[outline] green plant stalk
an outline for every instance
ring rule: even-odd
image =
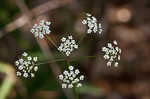
[[[75,96],[76,99],[79,99],[79,96],[76,88],[74,86],[73,88],[73,92]]]
[[[67,60],[67,62],[68,68],[70,66],[70,62],[68,58]]]
[[[70,63],[68,63],[70,61],[77,60],[73,57],[71,58],[70,58],[68,62],[68,59],[64,58],[58,58],[54,60],[52,60],[42,61],[34,65],[40,65],[50,63],[63,61],[67,60],[67,61],[67,65],[70,66]],[[81,58],[96,58],[98,56],[79,56],[81,60]]]
[[[65,61],[67,59],[62,58],[58,59],[49,61],[41,62],[34,65],[40,65],[50,63],[62,61]]]

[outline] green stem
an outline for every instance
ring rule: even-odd
[[[49,60],[42,62],[40,62],[34,65],[40,65],[50,63],[56,62],[63,61],[67,60],[67,65],[70,66],[69,59],[64,58],[60,58],[53,60]],[[81,60],[81,58],[94,58],[98,56],[79,56]],[[73,56],[70,60],[71,61],[76,60]]]
[[[67,60],[67,65],[70,66],[70,64],[69,59],[65,59]]]
[[[61,58],[59,59],[48,61],[43,62],[35,64],[36,65],[40,65],[50,63],[62,61],[65,61],[67,59]]]
[[[76,99],[79,99],[79,96],[76,88],[74,86],[73,91],[74,94]]]

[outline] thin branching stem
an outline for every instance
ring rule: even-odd
[[[60,59],[50,60],[43,62],[38,63],[35,65],[41,65],[49,63],[57,62],[61,61],[65,61],[67,59],[61,58]]]
[[[58,58],[54,60],[52,60],[42,61],[34,65],[40,65],[50,63],[56,62],[65,61],[67,60],[67,64],[70,65],[69,61],[73,61],[77,59],[73,57],[71,58],[69,58],[69,60],[65,58]],[[79,56],[80,60],[82,58],[96,58],[98,56]]]
[[[73,91],[74,94],[76,99],[79,99],[79,95],[77,90],[74,86]]]

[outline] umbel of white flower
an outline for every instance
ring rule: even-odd
[[[70,88],[77,87],[78,88],[82,86],[82,85],[81,81],[84,80],[84,76],[82,75],[80,75],[80,71],[78,69],[74,69],[74,67],[73,66],[69,66],[69,70],[66,70],[62,73],[64,74],[59,75],[59,78],[62,82],[62,88]]]
[[[87,32],[89,34],[93,32],[96,33],[98,32],[100,35],[102,32],[102,28],[101,23],[98,23],[96,18],[90,14],[88,12],[86,15],[86,18],[82,20],[82,24],[87,25],[88,29]]]
[[[24,52],[22,55],[22,57],[16,61],[15,60],[16,69],[17,67],[16,74],[17,76],[21,76],[25,78],[30,78],[33,77],[31,78],[35,77],[35,74],[38,69],[38,65],[37,67],[36,64],[38,60],[38,58],[36,57],[32,57],[27,54],[29,53]]]
[[[73,50],[74,52],[74,49],[78,49],[78,45],[77,45],[75,40],[74,40],[72,36],[68,36],[67,38],[63,37],[61,40],[61,43],[59,47],[58,48],[59,51],[62,52],[64,52],[68,57],[70,55]]]
[[[38,37],[42,39],[44,38],[44,35],[52,33],[51,32],[49,27],[51,23],[50,21],[41,20],[39,24],[34,24],[33,28],[32,26],[31,32],[35,35],[33,36]]]
[[[118,46],[118,44],[116,40],[114,40],[113,43],[108,43],[106,47],[102,47],[102,51],[104,52],[104,59],[107,60],[108,60],[107,65],[107,66],[111,66],[113,63],[115,67],[118,67],[118,62],[120,59],[121,50]]]

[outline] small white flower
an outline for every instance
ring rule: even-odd
[[[87,13],[85,14],[88,16],[93,16],[91,14]]]
[[[22,54],[22,57],[16,61],[15,62],[17,70],[16,73],[17,76],[23,76],[25,78],[32,77],[32,79],[35,75],[35,73],[38,69],[37,65],[36,67],[37,57],[32,57],[27,55],[29,54],[25,52]]]
[[[63,80],[63,75],[59,75],[59,79],[62,80]]]
[[[78,89],[80,87],[82,87],[82,85],[83,84],[79,83],[77,85]]]
[[[33,59],[36,63],[38,59],[37,57],[33,57]]]
[[[73,66],[69,66],[69,70],[73,70],[74,69]]]
[[[107,64],[107,66],[111,66],[112,62],[108,61]]]
[[[120,60],[121,49],[117,46],[118,44],[116,40],[114,40],[113,43],[109,43],[108,42],[107,47],[102,47],[102,51],[104,52],[104,59],[107,60],[108,60],[107,65],[107,66],[111,66],[113,63],[115,67],[118,67],[118,62],[116,62]]]
[[[64,71],[63,73],[64,75],[68,75],[69,74],[68,71]]]
[[[80,72],[77,68],[75,71],[75,74],[79,74]]]
[[[49,25],[52,23],[48,21],[47,20],[46,24]]]
[[[87,24],[87,20],[83,20],[82,23],[83,24]]]
[[[21,76],[21,72],[18,72],[17,70],[16,74],[17,76]]]
[[[79,75],[79,73],[80,73],[78,69],[74,69],[73,66],[69,66],[68,68],[68,72],[66,69],[63,73],[64,74],[60,74],[58,77],[62,82],[62,88],[71,88],[76,87],[80,87],[83,85],[79,82],[83,80],[84,80],[84,76],[83,75]]]
[[[70,84],[69,83],[68,88],[73,88],[73,86],[74,85]]]
[[[34,71],[37,71],[38,69],[37,65],[35,68],[34,66]]]
[[[32,61],[32,57],[30,56],[26,58],[30,61],[31,59]]]
[[[61,40],[62,42],[58,48],[58,50],[61,52],[63,52],[67,55],[65,56],[69,56],[74,49],[78,49],[78,45],[76,44],[75,39],[74,41],[72,36],[68,36],[66,39],[64,36]]]
[[[101,29],[99,29],[99,34],[101,34],[103,30]]]
[[[31,73],[31,77],[34,78],[35,76],[35,74],[33,73]]]
[[[117,67],[118,67],[118,62],[115,62],[114,66]]]
[[[23,66],[19,66],[18,68],[19,70],[23,70]]]
[[[69,37],[67,38],[72,40],[74,38],[71,36],[67,36]]]
[[[17,60],[21,63],[19,64],[22,64],[24,60],[22,59]]]
[[[67,84],[64,84],[63,82],[62,87],[63,88],[67,88]]]
[[[84,80],[84,76],[82,74],[80,77],[80,80]]]
[[[77,49],[78,49],[78,45],[74,45],[74,48]]]
[[[104,55],[104,59],[109,59],[110,58],[109,55],[105,54],[107,55]]]
[[[99,23],[99,27],[101,30],[102,26],[101,23]]]
[[[121,53],[121,49],[119,49],[119,53]]]
[[[90,29],[89,28],[87,32],[88,34],[93,32],[92,31],[91,29]]]
[[[120,60],[120,55],[118,55],[118,60]]]
[[[112,44],[110,43],[108,43],[108,47],[111,48],[112,48]]]
[[[60,40],[63,42],[67,41],[66,40],[66,38],[64,37]]]
[[[93,32],[96,33],[97,31],[100,35],[102,32],[102,28],[101,23],[98,23],[96,18],[90,14],[88,12],[86,15],[86,18],[82,20],[82,24],[87,25],[88,28],[87,33],[89,34]]]
[[[112,42],[116,45],[117,45],[117,41],[115,40]]]
[[[27,78],[28,77],[28,73],[24,73],[23,76],[23,77]]]
[[[44,38],[44,35],[48,34],[52,33],[51,32],[49,28],[49,27],[51,24],[51,22],[43,20],[41,20],[39,24],[35,24],[30,31],[34,34],[35,37],[38,37],[42,39]]]
[[[28,55],[25,51],[22,55],[26,57]]]
[[[17,61],[15,63],[17,67],[19,64],[19,62]]]

